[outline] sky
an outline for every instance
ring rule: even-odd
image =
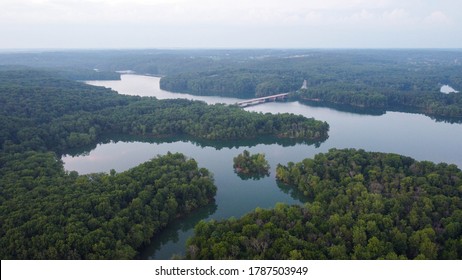
[[[178,48],[462,48],[462,0],[266,0],[104,0],[0,0],[0,49],[71,49]]]

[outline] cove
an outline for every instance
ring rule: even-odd
[[[462,125],[435,121],[423,115],[406,113],[389,112],[379,115],[357,114],[353,112],[345,112],[323,107],[308,106],[297,102],[285,102],[283,103],[268,103],[246,108],[246,110],[275,113],[284,112],[299,114],[328,122],[330,126],[329,137],[325,142],[314,145],[295,143],[279,143],[262,139],[251,143],[247,142],[222,143],[217,141],[199,142],[188,139],[156,140],[113,137],[75,156],[68,155],[62,157],[66,170],[75,170],[82,174],[94,172],[108,172],[111,168],[119,172],[135,166],[159,154],[165,154],[169,151],[182,153],[197,160],[200,167],[205,167],[213,173],[218,190],[215,202],[209,206],[176,221],[159,234],[154,237],[150,245],[142,251],[140,258],[149,259],[169,259],[175,254],[184,254],[186,239],[192,235],[194,225],[202,219],[220,219],[232,217],[239,217],[257,207],[270,208],[279,202],[290,204],[301,204],[305,202],[300,195],[285,186],[277,184],[274,178],[277,163],[285,164],[290,161],[297,162],[321,152],[325,152],[332,148],[360,148],[369,151],[391,152],[413,157],[418,160],[426,160],[451,163],[462,167],[462,151],[460,143],[462,139]],[[235,103],[238,99],[215,97],[201,97],[164,91],[159,88],[159,78],[155,77],[132,75],[122,75],[121,81],[93,81],[88,84],[112,88],[122,94],[128,94],[148,96],[155,96],[160,99],[171,98],[183,98],[203,100],[208,103]],[[234,172],[231,159],[245,149],[253,153],[265,153],[271,168],[269,176],[259,180],[242,180]]]

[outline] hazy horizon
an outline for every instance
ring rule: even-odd
[[[462,47],[387,47],[334,47],[311,47],[301,48],[279,47],[228,47],[230,48],[222,47],[156,47],[148,48],[150,47],[126,48],[113,48],[109,47],[93,48],[88,47],[74,48],[68,48],[64,47],[62,48],[22,48],[0,49],[0,53],[11,52],[62,52],[68,52],[105,51],[140,51],[147,50],[145,51],[154,50],[179,51],[210,50],[221,50],[225,51],[228,50],[232,51],[247,50],[291,50],[295,51],[299,50],[303,51],[308,50],[321,50],[325,51],[332,50],[378,50],[376,51],[385,50],[395,51],[406,50],[417,50],[422,51],[429,50],[427,51],[438,50],[462,50]]]

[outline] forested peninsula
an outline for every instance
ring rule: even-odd
[[[302,206],[291,206],[279,204],[273,209],[259,209],[239,219],[233,218],[221,221],[200,222],[195,228],[195,234],[187,243],[187,258],[196,259],[398,259],[462,259],[462,171],[454,165],[436,164],[425,161],[420,162],[405,156],[350,149],[340,150],[332,149],[328,153],[315,155],[314,159],[306,159],[301,162],[277,167],[277,180],[303,192],[310,202]]]
[[[141,135],[148,137],[161,137],[175,135],[213,140],[222,139],[245,139],[266,136],[296,138],[302,141],[322,141],[327,137],[328,123],[289,114],[274,115],[247,112],[235,106],[216,105],[210,106],[204,103],[184,100],[161,100],[131,96],[124,96],[105,88],[91,86],[66,79],[52,72],[25,68],[5,67],[0,70],[0,144],[0,258],[5,259],[130,259],[136,257],[139,249],[172,220],[209,203],[214,197],[216,189],[211,175],[206,169],[198,167],[196,162],[180,154],[167,154],[122,173],[80,175],[76,172],[65,171],[59,156],[68,150],[97,142],[100,136],[112,134]]]
[[[328,123],[287,113],[277,115],[247,112],[235,106],[221,105],[208,105],[201,101],[178,100],[159,100],[152,98],[120,95],[108,89],[89,86],[82,83],[55,77],[49,73],[35,70],[19,70],[17,71],[0,71],[0,85],[1,119],[0,142],[4,151],[20,151],[25,149],[62,151],[92,143],[102,134],[113,133],[159,137],[181,135],[211,140],[223,140],[254,139],[261,136],[271,136],[298,139],[311,142],[324,141],[328,136]]]

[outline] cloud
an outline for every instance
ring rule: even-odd
[[[385,11],[383,15],[385,19],[392,21],[400,21],[409,17],[409,13],[408,13],[403,9],[395,9],[391,11]]]
[[[362,11],[353,14],[350,19],[357,22],[367,21],[376,20],[377,18],[377,16],[373,13],[365,9],[360,10]]]
[[[446,14],[441,11],[435,11],[425,18],[425,22],[429,24],[441,24],[446,25],[451,23],[452,21]]]
[[[419,20],[416,16],[414,16],[407,11],[408,10],[403,9],[399,8],[401,9],[394,9],[390,11],[385,11],[382,15],[383,24],[391,26],[395,26],[404,27],[410,26],[418,24]]]

